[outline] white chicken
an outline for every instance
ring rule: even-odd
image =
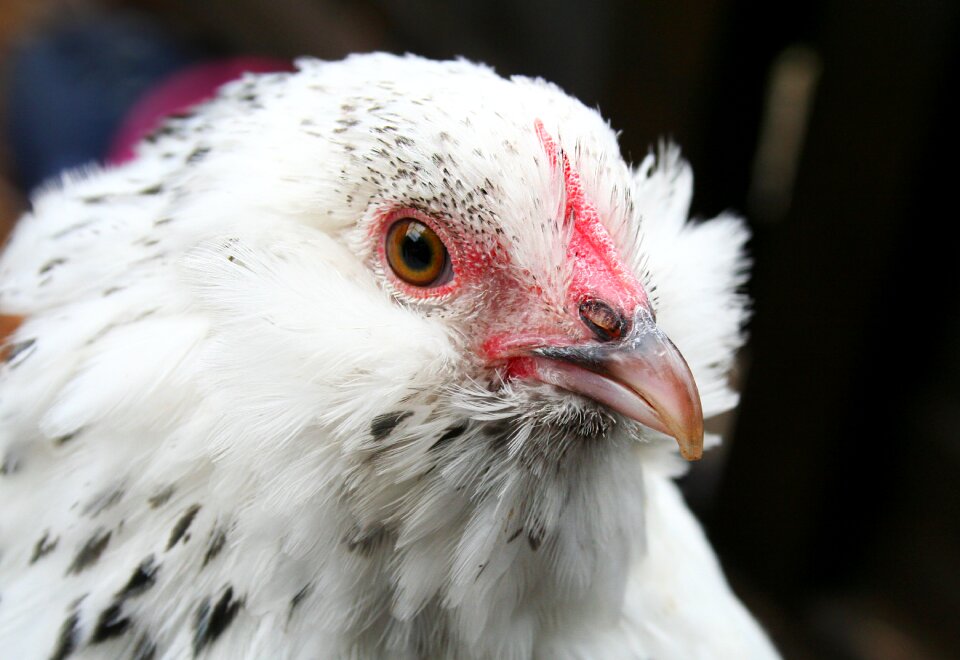
[[[217,99],[169,122],[140,146],[137,160],[121,167],[75,172],[37,196],[0,260],[0,313],[24,319],[8,340],[0,382],[0,646],[3,657],[262,658],[770,658],[776,651],[727,585],[711,549],[672,481],[684,468],[703,448],[703,419],[736,405],[725,376],[742,336],[745,227],[735,216],[689,224],[692,172],[674,147],[664,147],[632,169],[621,159],[614,131],[594,112],[540,79],[504,79],[476,64],[373,54],[331,63],[303,59],[297,72],[246,77],[225,87]]]

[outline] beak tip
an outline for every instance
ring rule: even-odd
[[[701,459],[703,455],[703,433],[702,426],[694,432],[689,434],[681,433],[673,434],[676,440],[682,457],[688,461],[697,461]]]
[[[701,460],[703,453],[702,446],[686,447],[680,444],[680,452],[682,457],[687,461],[692,462]]]

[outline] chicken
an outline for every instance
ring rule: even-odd
[[[23,320],[8,340],[0,385],[0,646],[10,658],[776,658],[767,637],[729,589],[708,542],[671,481],[703,448],[703,419],[736,405],[725,376],[743,333],[746,229],[735,216],[687,223],[693,175],[675,147],[663,146],[632,169],[620,157],[615,134],[597,113],[542,80],[501,77],[477,64],[371,54],[335,63],[301,60],[297,72],[247,76],[190,114],[174,117],[139,146],[138,159],[121,167],[74,172],[36,197],[0,261],[0,313]]]

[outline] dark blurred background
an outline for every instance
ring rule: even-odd
[[[9,226],[24,206],[28,190],[54,166],[106,155],[109,132],[140,94],[163,77],[192,62],[235,54],[288,58],[302,53],[335,59],[354,51],[381,50],[484,60],[502,72],[548,77],[612,119],[626,156],[638,161],[662,135],[680,142],[696,173],[695,215],[706,218],[729,208],[746,215],[753,229],[755,317],[735,377],[744,393],[739,412],[713,423],[730,436],[685,478],[684,486],[738,590],[789,658],[912,659],[960,657],[960,329],[956,243],[952,238],[959,111],[950,91],[959,88],[960,3],[949,0],[829,0],[756,3],[733,0],[670,2],[539,0],[518,3],[501,0],[285,0],[131,1],[0,0],[0,222]],[[51,159],[51,147],[70,142],[73,153]],[[106,67],[109,81],[90,79]],[[58,74],[55,63],[73,62]]]

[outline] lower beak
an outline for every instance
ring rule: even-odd
[[[703,417],[699,394],[691,371],[677,348],[655,323],[649,311],[641,308],[637,313],[628,335],[620,341],[567,347],[541,347],[532,351],[536,379],[590,398],[653,429],[674,437],[678,443],[681,455],[688,460],[696,460],[702,457],[703,437]]]

